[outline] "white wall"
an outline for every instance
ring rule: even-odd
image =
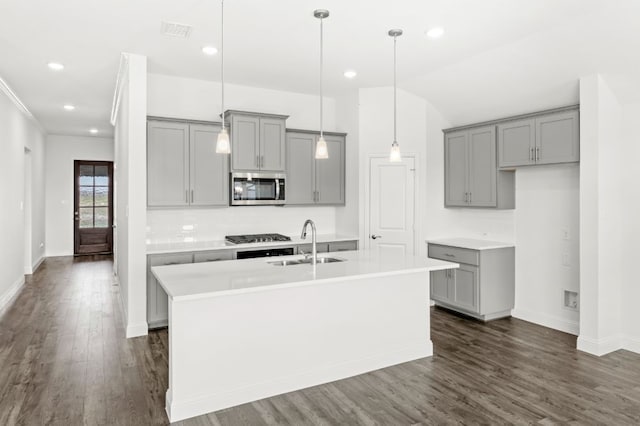
[[[630,196],[627,192],[632,186],[640,182],[640,168],[638,164],[640,157],[640,136],[637,131],[638,116],[640,118],[640,103],[623,105],[621,140],[623,144],[623,154],[620,159],[620,169],[622,173],[623,185],[620,189],[623,197],[622,208],[616,209],[617,212],[625,212],[620,219],[620,225],[624,231],[622,235],[623,253],[621,253],[623,265],[634,265],[638,260],[638,241],[640,241],[640,198],[636,196]],[[636,303],[640,298],[640,281],[632,268],[624,268],[625,275],[621,283],[621,329],[625,340],[622,347],[640,353],[640,311]]]
[[[117,90],[116,113],[114,117],[115,133],[115,181],[116,265],[124,311],[127,337],[133,337],[147,334],[146,309],[146,245],[145,240],[146,218],[146,129],[147,103],[147,57],[131,54],[123,54]]]
[[[74,255],[74,160],[113,161],[114,155],[113,139],[109,138],[89,137],[58,135],[48,135],[46,142],[47,148],[47,154],[45,164],[47,188],[46,197],[46,240],[46,256],[63,256]]]
[[[216,82],[149,73],[148,78],[148,115],[154,116],[211,121],[220,121],[221,105],[220,83]],[[288,128],[319,130],[319,96],[237,85],[226,83],[225,88],[225,110],[231,109],[276,114],[289,115],[286,124]],[[335,99],[324,97],[324,130],[329,131],[336,130]]]
[[[44,235],[44,178],[42,164],[44,156],[44,135],[37,124],[30,117],[26,111],[21,110],[5,92],[3,85],[0,94],[0,141],[2,152],[0,156],[0,199],[2,203],[0,210],[0,227],[2,234],[0,241],[0,309],[4,306],[17,291],[24,282],[25,264],[25,204],[30,205],[32,210],[31,223],[26,223],[27,228],[31,227],[32,264],[37,264],[43,253]],[[30,151],[32,189],[30,193],[32,198],[25,203],[25,147]]]
[[[623,105],[602,76],[596,74],[581,79],[580,83],[582,120],[581,125],[581,246],[581,281],[580,285],[582,300],[580,332],[578,349],[597,355],[601,355],[623,348],[640,352],[640,318],[635,302],[640,293],[632,266],[637,260],[637,239],[640,235],[638,220],[640,213],[640,203],[634,195],[633,184],[640,179],[640,171],[637,166],[639,141],[635,129],[640,108],[638,104]]]
[[[242,206],[205,209],[187,209],[147,210],[147,239],[151,241],[161,241],[180,240],[186,237],[200,240],[223,239],[225,235],[248,233],[275,232],[294,235],[299,233],[304,221],[309,218],[314,220],[320,234],[331,234],[336,232],[336,207],[248,207]],[[155,74],[148,74],[148,115],[155,116],[214,121],[220,121],[220,83]],[[288,128],[318,130],[319,126],[319,96],[228,84],[225,87],[225,109],[231,109],[289,115],[286,123]],[[334,99],[324,98],[324,130],[336,132],[336,108]],[[354,236],[357,232],[357,228],[341,227],[340,231]],[[181,229],[186,225],[194,229],[187,231]],[[351,143],[350,134],[347,138],[347,144]]]

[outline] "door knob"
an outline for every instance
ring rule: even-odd
[[[375,239],[373,240],[381,238],[383,237],[380,235],[378,235],[372,234],[371,237],[371,239]]]

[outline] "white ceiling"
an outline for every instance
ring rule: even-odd
[[[406,33],[398,39],[398,85],[430,100],[453,124],[458,124],[577,102],[577,79],[594,71],[612,75],[612,85],[628,99],[640,97],[640,84],[636,84],[640,61],[640,38],[636,29],[640,13],[639,0],[396,0],[392,1],[335,0],[225,0],[226,78],[231,83],[317,94],[319,23],[312,15],[314,8],[328,8],[332,14],[325,22],[325,85],[328,95],[338,96],[349,89],[391,85],[393,41],[386,33],[391,28],[402,28]],[[219,0],[61,0],[5,0],[0,11],[0,74],[50,133],[86,135],[90,127],[98,127],[102,136],[113,134],[108,121],[120,52],[130,52],[148,56],[148,72],[219,81],[219,56],[209,57],[200,53],[203,45],[219,46]],[[161,20],[185,23],[195,27],[190,39],[183,40],[160,35]],[[423,31],[436,25],[445,27],[445,35],[437,41],[426,38]],[[45,66],[50,61],[61,61],[67,68],[55,74]],[[350,67],[359,71],[356,80],[346,80],[341,73]],[[62,110],[65,103],[77,105],[74,112]],[[632,82],[636,92],[625,90]]]

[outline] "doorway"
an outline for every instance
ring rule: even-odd
[[[74,255],[108,254],[112,253],[113,247],[113,162],[103,161],[88,161],[74,160]]]
[[[416,157],[409,155],[403,155],[401,162],[390,162],[387,156],[369,156],[368,201],[365,206],[368,210],[366,217],[365,228],[367,232],[367,245],[369,249],[379,251],[384,255],[414,255],[416,246],[415,223],[416,192],[415,171]]]

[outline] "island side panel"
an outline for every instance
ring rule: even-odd
[[[289,288],[187,301],[170,301],[170,328],[169,389],[167,393],[167,411],[172,422],[279,394],[337,380],[400,363],[431,356],[428,271],[381,277],[365,277],[329,283],[317,283]]]

